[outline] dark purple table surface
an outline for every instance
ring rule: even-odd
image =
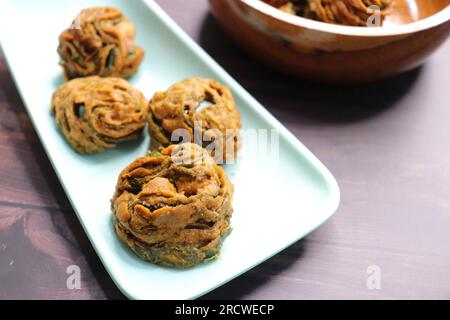
[[[308,84],[276,73],[248,57],[227,38],[209,13],[207,1],[157,0],[175,21],[318,156],[333,173],[340,184],[342,196],[341,205],[334,217],[313,233],[254,269],[205,296],[204,298],[251,299],[316,299],[354,298],[365,299],[420,298],[450,298],[450,76],[449,41],[420,69],[381,83],[348,88],[341,88]],[[28,298],[91,299],[124,298],[109,277],[83,231],[42,148],[0,52],[0,299]],[[69,265],[79,265],[81,272],[81,288],[72,290],[66,287]],[[379,271],[381,288],[369,289],[367,269],[372,265]]]

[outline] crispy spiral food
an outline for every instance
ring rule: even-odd
[[[177,268],[189,268],[203,261],[210,260],[218,256],[223,241],[230,231],[230,220],[232,213],[232,202],[233,186],[223,171],[202,147],[191,143],[168,146],[160,152],[152,152],[145,156],[134,161],[120,173],[112,201],[113,221],[117,235],[126,244],[142,259],[163,266]]]
[[[99,152],[114,147],[119,141],[137,139],[145,125],[145,116],[147,112],[147,101],[141,92],[131,86],[126,80],[119,78],[103,78],[94,76],[70,80],[59,87],[52,97],[51,108],[57,123],[67,140],[78,153],[90,153]]]
[[[338,24],[354,26],[366,26],[369,17],[377,12],[369,7],[373,6],[378,7],[382,17],[393,0],[263,0],[263,1],[288,13],[324,22]]]
[[[241,144],[239,130],[241,126],[240,119],[232,94],[228,88],[214,81],[197,77],[192,77],[172,85],[166,92],[157,92],[149,102],[149,114],[147,118],[153,147],[164,146],[179,142],[180,137],[185,142],[195,142],[208,150],[213,158],[219,163],[234,159]]]
[[[66,80],[81,77],[96,75],[104,77],[110,76],[127,78],[136,72],[144,56],[144,51],[138,46],[134,44],[136,29],[133,23],[126,18],[119,10],[109,7],[94,7],[82,10],[69,28],[62,32],[59,38],[59,43],[58,52],[61,59],[60,63],[63,67]]]

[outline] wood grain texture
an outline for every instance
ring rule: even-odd
[[[446,43],[423,68],[378,84],[343,88],[308,84],[276,73],[243,54],[224,34],[209,13],[206,1],[158,0],[164,9],[234,77],[260,101],[330,168],[339,182],[342,194],[341,206],[333,218],[309,236],[251,271],[207,295],[203,298],[256,299],[260,298],[295,299],[329,299],[348,298],[371,299],[416,298],[450,298],[450,188],[449,107],[450,59],[450,42]],[[1,54],[0,56],[0,299],[32,298],[89,299],[123,298],[104,269],[86,237],[54,173],[31,124]],[[81,267],[81,290],[66,289],[66,268],[73,263]],[[368,290],[366,268],[375,264],[381,268],[381,290]]]
[[[417,22],[417,26],[405,25],[410,30],[400,34],[391,34],[387,31],[383,32],[378,28],[350,28],[341,33],[336,31],[337,26],[330,24],[318,24],[309,19],[295,19],[297,23],[283,18],[292,18],[276,9],[270,14],[264,11],[268,8],[260,1],[224,0],[210,0],[211,11],[223,28],[239,45],[256,59],[260,60],[276,69],[297,77],[322,83],[337,84],[359,84],[383,79],[414,69],[430,56],[450,35],[450,20],[446,17],[439,18],[437,14],[428,19],[437,19],[435,27],[417,31],[423,21]],[[414,1],[396,0],[387,16],[399,18],[399,13],[409,10],[400,10],[397,6],[401,4],[411,6],[420,17],[423,13],[433,11],[437,13],[444,7],[444,3],[429,1],[425,3]],[[372,36],[374,30],[382,32],[380,36]],[[318,25],[329,28],[326,30],[319,29]],[[450,0],[443,0],[448,5]]]

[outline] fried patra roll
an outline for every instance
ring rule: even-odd
[[[240,116],[230,90],[226,87],[214,81],[197,77],[192,77],[172,85],[166,92],[157,92],[150,101],[148,118],[149,130],[151,135],[152,147],[167,146],[173,143],[184,142],[194,142],[206,148],[219,164],[236,158],[237,152],[241,145],[239,130],[241,126]]]
[[[58,52],[61,59],[60,63],[64,69],[65,78],[69,79],[94,75],[105,77],[110,76],[127,78],[136,72],[143,58],[144,54],[143,49],[133,43],[136,33],[136,29],[133,23],[126,18],[119,10],[109,7],[93,7],[81,11],[69,28],[62,32],[59,38],[59,43]]]
[[[103,78],[94,76],[70,80],[61,86],[53,95],[51,103],[51,109],[54,113],[57,124],[72,147],[79,153],[90,153],[99,152],[109,148],[115,147],[118,142],[137,138],[140,134],[145,125],[145,117],[148,107],[146,98],[140,91],[132,87],[126,80],[119,78]]]
[[[392,2],[392,0],[296,0],[284,1],[280,0],[276,1],[270,0],[263,0],[266,2],[288,13],[313,19],[324,22],[338,24],[354,26],[366,26],[369,18],[379,10],[382,19],[385,14],[386,10]],[[378,10],[374,10],[375,6]]]
[[[393,0],[308,0],[309,5],[306,11],[310,11],[310,14],[314,16],[318,20],[325,22],[355,26],[366,26],[370,17],[377,12],[368,7],[376,6],[380,11],[381,16],[383,15],[384,11]]]
[[[139,158],[124,169],[119,176],[112,202],[113,221],[117,235],[125,243],[142,259],[165,267],[186,268],[191,267],[201,262],[210,260],[218,256],[223,241],[230,231],[230,220],[232,213],[232,204],[233,186],[225,173],[202,147],[191,143],[172,145],[158,152],[154,151],[143,157]]]

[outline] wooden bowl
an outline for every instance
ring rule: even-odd
[[[385,19],[382,27],[353,27],[330,24],[290,15],[259,0],[209,0],[214,15],[226,31],[234,40],[255,57],[279,70],[309,80],[339,84],[368,82],[385,78],[414,68],[422,64],[428,56],[442,44],[450,33],[450,0],[394,0],[390,13]]]

